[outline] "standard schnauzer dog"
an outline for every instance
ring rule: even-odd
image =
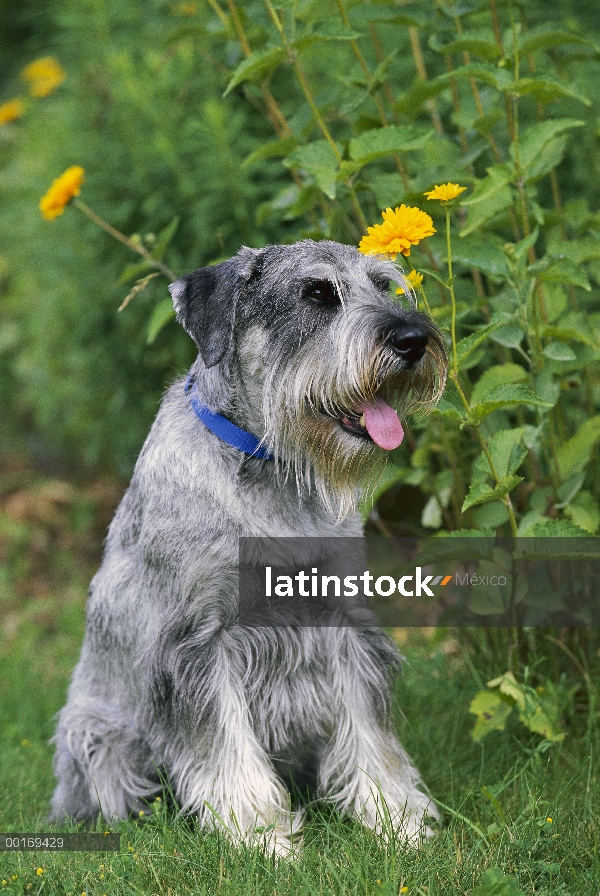
[[[290,803],[290,779],[310,783],[314,794],[377,831],[393,827],[409,841],[428,834],[425,817],[436,814],[416,771],[394,735],[388,711],[392,683],[400,659],[390,639],[365,614],[365,625],[245,627],[237,618],[239,537],[300,537],[297,542],[363,535],[356,499],[374,481],[404,434],[398,415],[434,404],[444,387],[447,363],[443,338],[431,319],[391,295],[390,284],[408,285],[394,263],[333,242],[304,240],[293,245],[240,250],[234,258],[183,277],[170,287],[178,319],[200,349],[189,376],[169,388],[108,533],[103,562],[90,587],[85,640],[55,735],[57,785],[52,802],[52,819],[122,818],[140,809],[166,778],[181,810],[197,814],[203,826],[223,827],[234,840],[250,842],[262,836],[279,855],[288,852],[302,827],[302,809]]]

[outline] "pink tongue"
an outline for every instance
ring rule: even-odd
[[[403,428],[396,411],[392,408],[381,398],[376,398],[374,404],[364,403],[359,409],[364,415],[366,428],[373,441],[381,448],[385,450],[392,450],[400,445],[404,436]]]

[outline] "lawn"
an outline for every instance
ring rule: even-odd
[[[503,671],[484,648],[484,636],[447,631],[396,630],[407,663],[396,690],[396,721],[401,739],[441,808],[442,824],[438,834],[418,850],[393,841],[387,845],[355,823],[344,821],[321,805],[311,807],[302,850],[293,861],[276,863],[260,849],[236,849],[220,834],[200,831],[192,819],[179,819],[160,802],[154,803],[143,818],[122,824],[120,853],[2,853],[0,875],[6,894],[64,894],[96,896],[132,893],[178,896],[185,894],[395,894],[473,893],[479,896],[530,894],[596,896],[600,888],[599,831],[600,782],[598,759],[600,742],[596,707],[567,671],[559,677],[569,695],[560,722],[567,735],[561,743],[549,744],[516,722],[476,743],[471,739],[470,701],[490,677]],[[4,475],[5,493],[2,504],[2,639],[0,643],[1,716],[0,749],[0,826],[3,831],[53,831],[45,822],[53,785],[52,752],[53,715],[62,705],[83,634],[86,587],[101,549],[102,531],[119,492],[115,485],[62,483],[23,471]]]

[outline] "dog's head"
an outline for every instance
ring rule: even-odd
[[[198,374],[219,371],[218,383],[226,384],[216,408],[214,394],[202,395],[204,401],[266,441],[285,470],[294,474],[301,488],[315,485],[326,503],[342,515],[353,505],[356,486],[379,474],[387,452],[402,442],[403,430],[398,415],[432,406],[440,397],[446,380],[447,360],[443,336],[430,318],[392,296],[390,287],[395,282],[411,292],[396,265],[379,257],[361,255],[355,248],[331,242],[305,240],[290,246],[271,246],[258,250],[243,248],[233,259],[185,276],[170,287],[178,319],[195,341],[199,349]],[[217,380],[213,374],[209,392],[214,393]]]

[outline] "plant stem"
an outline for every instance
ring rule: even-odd
[[[166,276],[172,281],[177,280],[177,275],[159,260],[153,258],[146,248],[140,244],[134,242],[105,221],[83,202],[79,198],[74,198],[72,203],[97,225],[114,238],[144,258],[148,264],[155,268]]]
[[[448,282],[451,298],[452,313],[451,324],[451,328],[453,355],[453,372],[456,377],[458,376],[457,344],[456,341],[456,305],[453,281],[451,240],[450,229],[450,209],[447,203],[445,208],[446,220],[446,232],[447,254],[448,276]]]
[[[282,43],[286,50],[289,61],[293,68],[301,88],[314,116],[316,122],[323,135],[333,152],[338,165],[342,164],[342,156],[317,107],[309,82],[295,50],[288,42],[283,26],[270,0],[264,0],[265,5],[274,24],[280,36]],[[366,231],[368,224],[352,185],[348,183],[347,185],[354,210],[358,221],[362,229]]]

